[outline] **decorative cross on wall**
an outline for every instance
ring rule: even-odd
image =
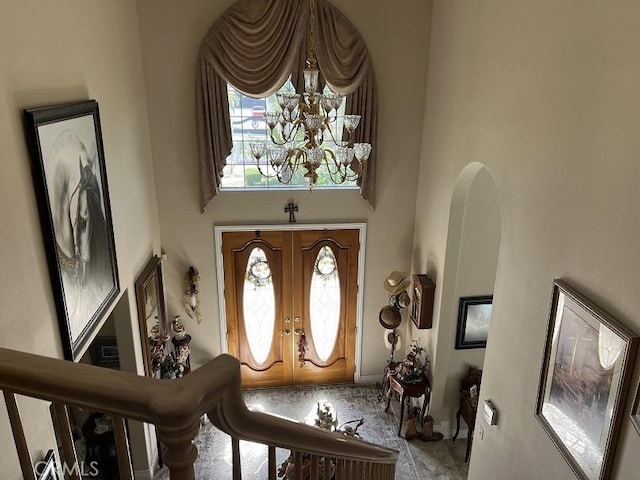
[[[289,213],[289,223],[296,223],[295,213],[293,213],[298,211],[298,209],[297,205],[292,202],[289,202],[285,207],[284,211]]]

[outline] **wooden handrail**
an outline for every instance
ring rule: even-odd
[[[97,411],[157,425],[159,438],[174,450],[170,457],[180,470],[196,452],[190,441],[197,433],[200,417],[206,413],[215,426],[236,438],[318,455],[348,460],[375,462],[381,464],[395,464],[398,458],[398,451],[265,413],[249,411],[242,398],[239,362],[231,356],[221,355],[186,376],[174,381],[161,381],[121,371],[113,370],[0,348],[0,389],[36,398]],[[188,474],[177,474],[174,478],[190,478]]]
[[[227,384],[231,383],[237,372],[234,358],[224,355],[214,359],[185,377],[170,382],[139,376],[135,374],[0,348],[0,389],[10,391],[27,396],[118,415],[135,420],[156,424],[180,425],[195,420],[218,403]]]

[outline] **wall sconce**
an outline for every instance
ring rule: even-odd
[[[190,267],[187,274],[188,278],[187,283],[187,287],[185,293],[189,298],[189,306],[194,313],[197,306],[197,298],[198,290],[196,282],[196,278],[197,274],[194,267]]]
[[[198,284],[200,277],[198,271],[192,266],[190,266],[184,277],[184,290],[183,301],[184,307],[190,318],[195,318],[198,324],[201,322],[200,304]]]

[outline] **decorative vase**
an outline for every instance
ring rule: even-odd
[[[173,334],[176,339],[180,340],[184,339],[187,333],[185,328],[179,321],[180,317],[176,315],[173,319],[171,326],[171,330]]]

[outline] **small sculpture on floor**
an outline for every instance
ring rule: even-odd
[[[321,404],[318,401],[316,412],[315,426],[332,432],[340,432],[347,436],[355,437],[359,438],[358,429],[364,422],[364,418],[357,420],[351,420],[339,425],[337,417],[330,405],[326,401]],[[289,456],[280,466],[277,473],[278,477],[284,480],[295,480],[295,456],[293,451]],[[310,480],[311,454],[302,452],[302,480]],[[324,457],[319,457],[320,478],[325,478],[323,472],[325,464]],[[328,478],[333,479],[335,472],[335,461],[333,458],[330,463],[331,472]],[[351,425],[357,423],[355,427]]]

